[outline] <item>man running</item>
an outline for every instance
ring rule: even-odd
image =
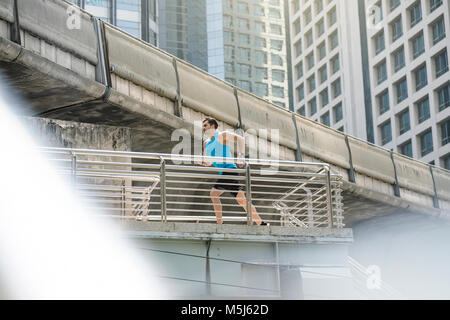
[[[218,124],[216,120],[212,118],[207,118],[203,120],[203,132],[209,139],[204,142],[203,149],[206,154],[211,157],[232,158],[229,144],[237,142],[238,152],[238,158],[244,158],[245,152],[245,139],[242,137],[233,133],[227,132],[218,132]],[[222,205],[219,197],[226,191],[229,191],[236,199],[237,203],[243,207],[247,213],[247,201],[242,187],[237,180],[222,179],[218,179],[217,182],[210,191],[210,196],[213,203],[214,209],[218,224],[222,224]],[[212,166],[220,168],[243,168],[244,164],[243,162],[237,164],[224,162],[216,162],[210,163],[202,162],[203,166]],[[254,221],[259,225],[267,225],[267,223],[263,222],[257,212],[255,207],[252,204],[251,208],[253,221]],[[220,174],[227,175],[238,175],[238,173],[230,172],[220,172]]]

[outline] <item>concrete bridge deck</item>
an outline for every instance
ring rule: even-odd
[[[172,130],[183,128],[194,134],[194,122],[209,115],[219,120],[221,129],[246,129],[249,140],[257,136],[259,129],[279,129],[280,160],[298,160],[330,163],[333,169],[344,177],[345,222],[348,227],[359,221],[399,211],[419,212],[446,218],[450,217],[450,172],[395,153],[350,136],[285,110],[210,75],[108,24],[96,19],[86,12],[81,11],[81,30],[69,30],[66,25],[68,2],[56,0],[38,1],[19,1],[16,11],[12,0],[0,0],[0,71],[9,84],[9,88],[24,97],[26,101],[23,112],[29,116],[106,126],[129,128],[132,136],[128,151],[138,151],[168,153],[178,141],[171,142]],[[254,146],[250,145],[249,154]]]

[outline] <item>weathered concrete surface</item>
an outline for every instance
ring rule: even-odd
[[[124,127],[108,126],[85,123],[33,117],[22,117],[22,122],[33,135],[33,136],[42,146],[49,147],[56,147],[105,150],[122,151],[130,151],[131,147],[131,129]]]
[[[247,241],[277,243],[348,243],[352,242],[352,230],[347,228],[341,229],[315,228],[294,228],[275,226],[261,226],[229,225],[221,225],[205,223],[198,224],[194,223],[171,223],[136,221],[125,221],[121,223],[129,231],[130,236],[139,238],[160,239],[173,239],[220,240]]]

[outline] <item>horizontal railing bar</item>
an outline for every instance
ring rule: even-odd
[[[157,160],[162,159],[168,160],[189,161],[220,162],[229,163],[233,163],[244,160],[248,163],[253,164],[267,164],[265,165],[279,164],[293,166],[316,166],[329,168],[329,165],[324,163],[300,162],[293,161],[262,159],[251,159],[229,158],[221,159],[223,158],[194,155],[177,155],[173,154],[151,153],[138,152],[118,151],[83,149],[44,147],[38,147],[41,151],[49,153],[62,153],[70,155],[74,154],[77,155],[92,155],[121,157],[144,158],[142,159],[148,158]]]

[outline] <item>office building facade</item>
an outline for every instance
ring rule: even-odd
[[[289,102],[287,54],[288,48],[286,38],[284,0],[266,0],[262,1],[252,0],[247,1],[233,0],[209,0],[207,4],[208,56],[208,71],[212,74],[241,88],[282,107],[289,108]]]
[[[124,30],[130,34],[154,45],[158,44],[157,4],[157,0],[67,0],[72,3],[73,3],[89,12],[95,16]]]
[[[290,2],[291,53],[293,57],[292,72],[294,83],[294,99],[297,112],[332,127],[411,157],[450,169],[450,99],[448,55],[450,41],[449,32],[449,1],[435,0],[295,0]]]

